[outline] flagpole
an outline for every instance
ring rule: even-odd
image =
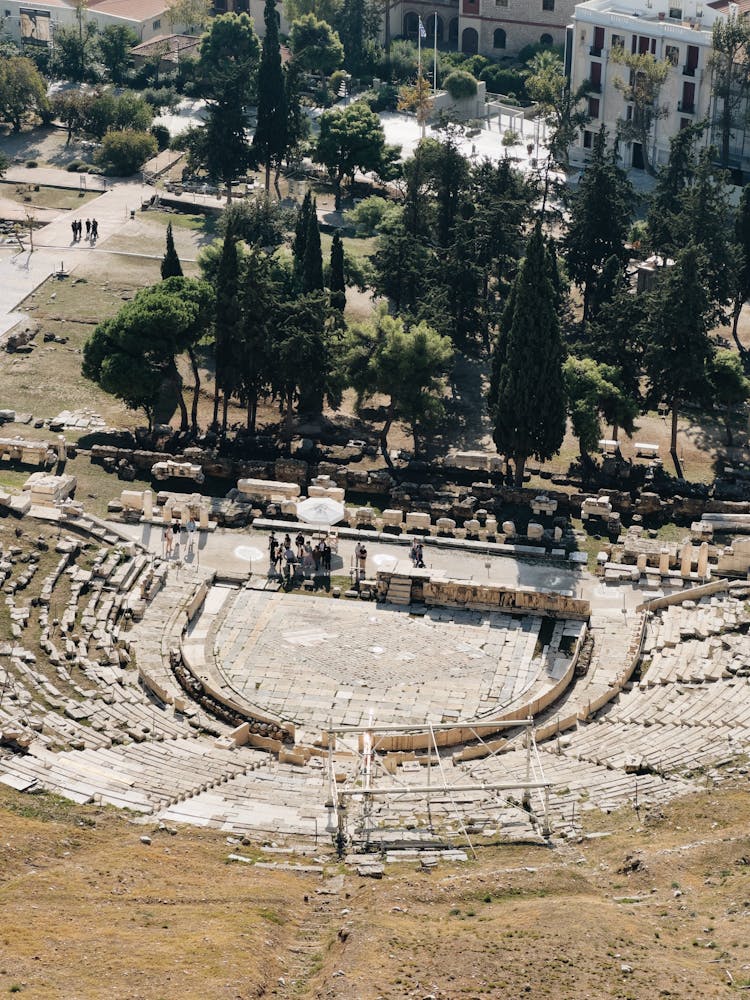
[[[433,88],[434,92],[437,92],[437,32],[438,14],[435,10],[434,19],[434,49],[433,72]]]

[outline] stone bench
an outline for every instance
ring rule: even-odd
[[[660,448],[658,444],[649,443],[636,441],[634,445],[636,456],[641,457],[649,457],[651,458],[658,457]]]
[[[374,524],[375,512],[373,508],[369,507],[361,507],[354,509],[350,516],[350,522],[353,526],[358,527],[366,526],[370,527]]]
[[[533,514],[538,516],[541,514],[553,515],[557,510],[558,504],[557,500],[548,497],[544,495],[539,495],[532,500],[530,505]]]
[[[395,527],[400,527],[403,521],[403,514],[401,510],[391,509],[387,509],[382,511],[382,521],[384,526]]]
[[[300,495],[300,487],[297,483],[252,479],[238,479],[237,489],[244,498],[264,500],[272,500],[279,497],[285,499],[297,499]]]
[[[429,531],[431,526],[431,519],[429,513],[423,512],[407,512],[405,521],[407,530],[414,529],[425,531]]]
[[[442,517],[437,519],[436,526],[439,534],[453,534],[456,528],[456,521],[450,518]]]

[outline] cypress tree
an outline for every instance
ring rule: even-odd
[[[239,370],[237,354],[239,350],[241,311],[239,301],[239,262],[236,233],[231,221],[225,236],[216,282],[215,335],[215,386],[213,416],[213,426],[217,428],[218,418],[219,392],[223,392],[222,434],[226,431],[228,405],[230,396],[238,384]]]
[[[346,290],[344,270],[344,253],[343,244],[340,236],[337,231],[333,237],[330,258],[330,276],[329,281],[331,306],[343,316],[346,304]]]
[[[265,191],[269,194],[271,166],[274,162],[278,164],[286,151],[288,143],[286,88],[281,60],[276,0],[266,0],[264,11],[265,35],[263,40],[257,87],[258,91],[257,123],[252,146],[265,168]]]
[[[556,292],[550,277],[550,261],[540,224],[537,223],[528,242],[526,255],[520,266],[511,300],[513,310],[506,309],[503,320],[509,324],[500,336],[496,350],[504,351],[504,357],[496,358],[496,388],[491,413],[494,425],[493,437],[498,451],[514,461],[516,485],[521,487],[527,458],[533,456],[540,461],[547,461],[560,449],[565,432],[565,401],[562,371],[563,353],[556,307]]]
[[[312,199],[310,205],[303,263],[302,276],[302,289],[305,293],[324,289],[322,253],[319,228],[317,217],[316,200]]]
[[[163,280],[172,277],[182,277],[183,273],[180,261],[175,248],[173,236],[172,224],[169,222],[167,227],[166,234],[166,249],[161,264],[161,276]]]
[[[295,233],[292,243],[293,265],[293,274],[297,284],[301,284],[304,264],[312,201],[311,193],[308,189],[298,212],[295,227]]]

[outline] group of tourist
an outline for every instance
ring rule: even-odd
[[[293,579],[299,568],[306,579],[318,574],[330,575],[332,550],[327,540],[322,538],[315,545],[300,531],[296,536],[293,543],[290,535],[286,533],[282,541],[277,538],[272,530],[268,541],[269,561],[269,571],[282,575],[288,580]]]
[[[85,222],[86,238],[92,243],[96,241],[98,237],[98,223],[96,219],[91,220],[87,218]],[[79,242],[82,237],[82,231],[84,224],[80,219],[71,221],[71,227],[73,235],[73,242]]]
[[[423,555],[423,545],[415,538],[412,542],[410,549],[410,556],[413,566],[417,568],[425,568],[425,565]]]
[[[175,521],[166,526],[163,533],[163,553],[167,559],[171,559],[173,554],[178,555],[176,548],[181,545],[186,546],[186,553],[193,552],[196,524],[191,514],[187,523]]]

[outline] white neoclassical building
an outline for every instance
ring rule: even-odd
[[[0,21],[3,31],[15,40],[26,45],[43,45],[54,46],[54,33],[57,28],[75,26],[78,22],[78,14],[73,0],[41,0],[32,4],[18,0],[0,0]],[[180,31],[184,26],[170,24],[168,17],[168,0],[89,0],[82,16],[102,29],[111,24],[124,24],[133,29],[140,42],[146,41],[155,36]]]
[[[669,138],[688,125],[703,121],[709,122],[703,142],[717,141],[710,123],[716,120],[710,68],[713,24],[739,7],[725,0],[705,4],[699,0],[586,0],[576,6],[566,41],[566,62],[573,90],[588,80],[587,109],[592,120],[571,152],[572,162],[584,162],[593,143],[593,135],[604,123],[612,140],[616,138],[618,122],[631,118],[633,109],[616,85],[617,80],[625,80],[629,70],[613,58],[613,51],[620,47],[631,53],[649,53],[670,64],[670,70],[659,94],[658,103],[667,113],[654,122],[647,152],[653,165],[663,164],[669,155]],[[731,141],[730,166],[746,170],[745,128],[734,130]],[[619,141],[619,152],[624,166],[642,168],[645,161],[640,143]]]

